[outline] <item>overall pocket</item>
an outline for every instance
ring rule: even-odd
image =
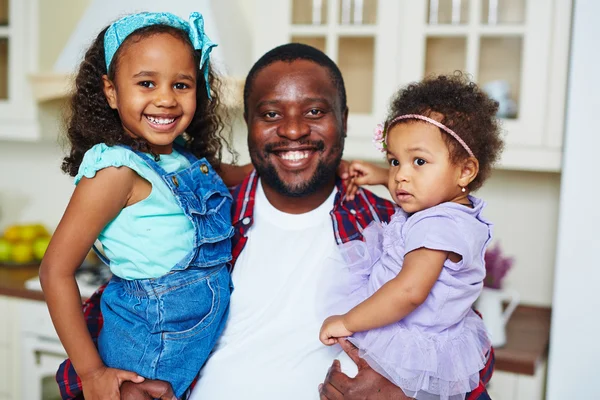
[[[210,335],[212,326],[215,321],[220,321],[220,314],[222,314],[222,303],[228,301],[229,295],[228,280],[224,279],[228,276],[227,268],[223,267],[216,271],[199,279],[191,280],[184,285],[176,286],[160,295],[163,318],[163,339],[168,340],[181,340],[193,337],[197,339]],[[178,272],[173,274],[202,274],[203,270],[192,269]]]

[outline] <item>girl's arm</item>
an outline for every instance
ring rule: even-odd
[[[431,289],[439,277],[445,261],[451,253],[445,251],[433,250],[425,248],[420,248],[406,254],[402,269],[396,277],[385,284],[370,297],[342,316],[333,316],[326,319],[321,329],[320,338],[323,343],[329,345],[336,343],[338,338],[352,335],[355,332],[364,331],[385,326],[402,319],[425,301]]]
[[[134,188],[141,179],[131,169],[110,167],[99,171],[93,179],[83,178],[77,186],[62,218],[51,240],[40,267],[40,280],[53,323],[60,339],[82,381],[86,398],[98,398],[90,390],[98,390],[108,397],[118,399],[120,383],[125,380],[143,381],[136,373],[107,369],[104,365],[88,332],[82,311],[81,298],[75,278],[75,272],[81,264],[101,231],[134,197]]]
[[[246,164],[241,166],[223,163],[221,163],[220,168],[220,172],[219,174],[227,187],[232,187],[242,183],[246,177],[254,168],[252,164]]]

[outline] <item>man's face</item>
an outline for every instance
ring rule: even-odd
[[[292,62],[276,62],[264,68],[257,73],[247,100],[247,113],[245,117],[248,127],[248,143],[251,159],[264,184],[281,194],[294,197],[302,197],[313,193],[334,180],[336,171],[342,155],[346,130],[347,110],[342,110],[337,89],[327,68],[307,60],[297,60]]]

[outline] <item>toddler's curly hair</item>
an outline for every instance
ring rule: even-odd
[[[102,76],[107,74],[109,79],[114,81],[121,55],[126,48],[136,41],[158,34],[167,33],[187,44],[197,66],[200,61],[200,52],[195,50],[186,32],[168,25],[151,25],[137,30],[127,37],[116,53],[108,71],[106,67],[104,45],[104,36],[108,27],[102,30],[87,51],[76,76],[74,91],[71,96],[66,117],[66,138],[70,147],[69,154],[63,159],[62,170],[73,177],[77,174],[85,152],[98,143],[104,143],[109,146],[120,144],[126,145],[143,152],[152,153],[149,143],[145,139],[129,137],[124,130],[117,111],[110,108],[104,93]],[[197,68],[196,110],[191,122],[183,135],[188,149],[197,157],[205,157],[215,169],[219,170],[224,145],[235,161],[235,153],[229,146],[229,138],[224,136],[224,126],[222,116],[227,114],[221,109],[220,94],[221,82],[210,67],[208,81],[211,91],[211,100],[205,90],[206,82],[203,72]]]
[[[440,122],[458,134],[470,148],[479,162],[479,172],[475,179],[467,186],[471,192],[480,188],[491,172],[493,165],[497,162],[504,147],[499,122],[495,115],[498,109],[498,103],[485,94],[476,84],[471,81],[461,72],[457,71],[452,75],[431,76],[419,82],[410,84],[399,91],[393,99],[391,103],[385,125],[388,132],[391,128],[390,124],[393,119],[399,116],[409,114],[418,114],[436,119],[432,115],[440,113],[443,117]],[[469,157],[468,152],[451,136],[440,130],[449,150],[451,162],[455,164]],[[402,123],[413,123],[420,120],[414,119],[396,121],[394,125]]]

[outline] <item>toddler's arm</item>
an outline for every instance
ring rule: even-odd
[[[354,199],[354,195],[356,191],[356,187],[364,185],[380,185],[378,184],[386,185],[388,181],[388,168],[381,167],[371,163],[356,160],[351,162],[348,171],[350,178],[350,183],[348,184],[347,195],[347,199],[351,201]]]
[[[54,234],[40,267],[40,279],[52,320],[61,341],[82,381],[85,399],[119,399],[119,385],[126,380],[140,382],[144,379],[132,372],[117,370],[105,367],[88,332],[81,307],[81,299],[75,278],[75,272],[82,262],[102,229],[131,201],[135,184],[141,179],[131,169],[110,167],[99,171],[93,179],[84,178],[80,181]]]
[[[445,261],[451,253],[443,251],[420,248],[406,254],[402,269],[396,277],[385,284],[370,297],[345,314],[327,318],[323,324],[320,334],[320,340],[327,345],[331,345],[337,342],[337,338],[349,336],[355,332],[364,331],[385,326],[402,319],[425,301],[431,289],[439,277]]]

